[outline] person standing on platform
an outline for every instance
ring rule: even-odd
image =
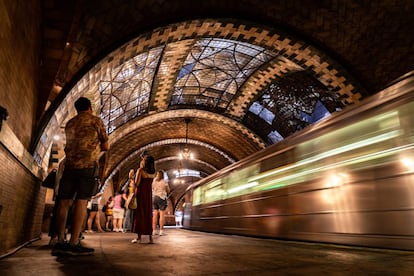
[[[103,193],[101,192],[91,197],[91,208],[87,222],[87,228],[86,232],[90,233],[94,232],[92,228],[94,221],[95,225],[98,232],[104,232],[102,228],[100,223],[99,206],[99,202]]]
[[[53,246],[52,255],[56,256],[61,255],[70,255],[74,256],[83,255],[92,255],[95,249],[85,247],[81,245],[79,239],[85,218],[88,199],[97,192],[98,180],[103,175],[98,175],[101,170],[99,170],[99,158],[102,151],[108,151],[109,147],[108,136],[105,130],[104,124],[100,118],[92,114],[92,108],[90,100],[84,97],[80,97],[75,103],[75,107],[78,114],[67,122],[65,129],[66,139],[66,144],[65,149],[66,159],[65,166],[59,188],[59,204],[57,212],[57,222],[58,242]],[[64,243],[65,228],[69,207],[74,203],[71,237],[68,243]]]
[[[178,227],[182,227],[183,211],[179,209],[177,209],[175,213],[175,218],[176,226]]]
[[[113,215],[113,231],[116,232],[123,232],[123,221],[125,213],[124,205],[125,201],[123,192],[120,189],[116,194],[114,198]]]
[[[102,210],[104,212],[106,220],[105,225],[105,230],[108,231],[112,231],[113,227],[113,209],[114,203],[113,198],[114,197],[110,196],[107,201]]]
[[[58,235],[56,225],[56,221],[58,206],[59,197],[58,196],[58,192],[60,180],[62,176],[64,167],[65,159],[63,159],[63,160],[59,162],[58,168],[56,172],[55,184],[54,189],[54,195],[53,195],[55,203],[53,207],[53,208],[49,229],[49,234],[50,238],[49,245],[54,246],[58,241]]]
[[[140,166],[136,172],[135,181],[135,192],[137,200],[137,207],[134,211],[134,215],[132,228],[132,232],[136,233],[137,237],[130,242],[134,243],[141,242],[142,235],[149,235],[149,244],[153,244],[152,229],[152,182],[155,175],[155,164],[153,156],[144,156],[141,161]]]
[[[128,206],[125,206],[125,215],[123,225],[123,231],[124,233],[129,232],[131,231],[131,227],[133,216],[133,210],[129,209]],[[125,199],[128,199],[129,195],[133,193],[134,192],[135,182],[134,178],[135,174],[134,169],[130,169],[128,177],[129,177],[128,181],[128,185],[124,190]]]
[[[164,175],[163,171],[158,171],[154,179],[152,184],[153,200],[153,222],[152,226],[153,230],[153,235],[157,234],[156,233],[156,228],[159,214],[159,235],[162,236],[163,234],[163,230],[165,222],[165,211],[168,205],[167,198],[169,191],[170,191],[168,183],[164,179]]]

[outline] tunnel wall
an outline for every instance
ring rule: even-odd
[[[8,116],[6,120],[2,121],[2,126],[0,132],[0,257],[40,236],[46,189],[42,187],[40,181],[42,174],[34,162],[29,149],[34,130],[36,126],[36,115],[39,101],[37,97],[41,69],[40,43],[42,36],[40,31],[41,19],[41,1],[30,0],[26,1],[5,0],[0,2],[0,106],[7,110]]]

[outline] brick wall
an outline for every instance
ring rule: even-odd
[[[0,105],[6,108],[9,114],[8,123],[10,127],[25,147],[28,148],[35,123],[36,109],[36,98],[39,78],[40,50],[40,7],[38,1],[25,1],[5,0],[0,2],[0,84]]]
[[[2,138],[7,139],[7,144],[4,139],[0,141],[0,204],[1,208],[0,219],[0,256],[6,254],[14,249],[39,236],[41,229],[46,189],[41,187],[40,181],[33,172],[37,171],[30,166],[28,150],[36,121],[36,99],[40,69],[40,28],[41,16],[40,9],[41,1],[30,0],[26,1],[5,0],[0,2],[0,105],[8,110],[7,128],[3,123]],[[6,131],[13,134],[5,136]]]
[[[0,171],[0,204],[2,210],[0,214],[0,255],[6,254],[9,251],[39,236],[41,232],[42,223],[45,200],[46,188],[41,187],[41,183],[23,166],[0,144],[0,164],[2,164]]]

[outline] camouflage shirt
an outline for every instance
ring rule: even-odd
[[[66,137],[66,145],[65,149],[66,157],[66,162],[65,167],[78,169],[87,168],[92,168],[97,164],[99,155],[101,151],[100,145],[108,140],[108,136],[105,130],[103,122],[99,117],[95,116],[88,112],[85,111],[80,113],[70,120],[68,122],[65,129]]]

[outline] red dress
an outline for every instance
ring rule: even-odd
[[[139,235],[152,235],[152,215],[153,211],[152,196],[152,184],[153,178],[146,178],[142,177],[140,182],[137,193],[137,207],[134,211],[134,215],[132,227],[132,232],[136,233]]]

